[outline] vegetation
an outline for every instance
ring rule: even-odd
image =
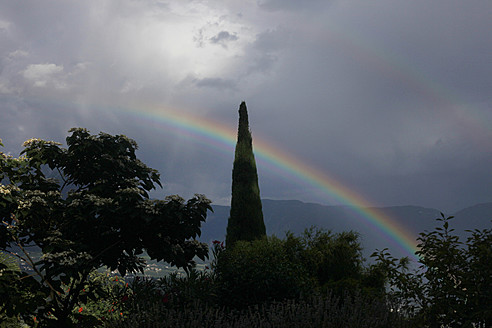
[[[410,270],[408,258],[396,259],[386,249],[373,253],[374,263],[368,265],[362,257],[359,236],[354,232],[334,233],[312,227],[299,236],[287,233],[285,238],[258,236],[250,240],[236,239],[233,247],[220,241],[213,241],[211,261],[201,272],[194,267],[193,257],[208,258],[208,247],[195,241],[210,205],[202,195],[187,201],[175,196],[162,200],[149,200],[148,192],[160,181],[158,173],[144,165],[135,156],[136,144],[125,136],[91,135],[84,129],[73,129],[67,140],[67,150],[57,143],[34,139],[26,142],[22,158],[13,158],[0,153],[0,328],[15,327],[218,327],[392,327],[399,328],[430,327],[492,327],[492,276],[492,229],[469,231],[470,237],[464,242],[453,234],[452,219],[441,214],[439,227],[432,231],[423,231],[419,237],[419,269]],[[141,255],[146,250],[150,259],[166,261],[185,269],[186,275],[173,274],[156,279],[142,277],[130,278],[124,274],[141,271],[145,264]],[[43,253],[40,259],[31,255],[34,248]]]
[[[368,296],[384,296],[384,278],[372,269],[364,267],[360,244],[357,233],[351,232],[333,234],[328,231],[311,228],[300,237],[296,237],[289,232],[284,240],[274,237],[268,237],[250,242],[239,241],[234,248],[220,253],[215,269],[217,281],[220,289],[218,291],[219,299],[226,300],[224,305],[239,307],[288,299],[294,299],[305,295],[309,295],[314,291],[318,293],[329,293],[339,297],[344,297],[348,294],[364,294]]]
[[[394,259],[386,250],[373,254],[387,276],[391,291],[388,296],[392,298],[394,303],[401,307],[401,311],[414,320],[417,326],[440,327],[492,327],[492,321],[492,263],[492,229],[477,230],[469,231],[471,235],[466,242],[459,241],[459,237],[453,234],[454,229],[450,228],[450,221],[453,217],[446,217],[441,212],[441,218],[436,219],[443,224],[433,231],[420,233],[418,251],[420,267],[418,271],[408,272],[404,261]]]
[[[256,164],[253,151],[251,134],[249,128],[247,108],[245,102],[241,102],[239,112],[238,137],[235,152],[235,156],[232,175],[232,194],[230,214],[228,222],[226,240],[226,244],[230,249],[238,240],[251,241],[266,235],[266,229],[264,224]]]
[[[122,328],[138,327],[143,328],[162,328],[166,327],[181,328],[248,328],[253,327],[276,328],[316,328],[350,327],[365,328],[405,328],[410,327],[409,323],[396,313],[386,311],[385,305],[376,299],[364,297],[346,297],[341,299],[332,295],[315,295],[304,298],[283,300],[279,302],[262,304],[242,310],[230,310],[226,308],[216,308],[208,306],[204,306],[199,302],[192,302],[187,308],[181,309],[172,308],[161,302],[147,303],[139,308],[146,311],[135,311],[133,315],[126,320],[118,320],[107,322],[107,327]]]
[[[123,276],[128,272],[142,271],[146,262],[139,256],[145,251],[153,259],[189,269],[195,256],[205,259],[208,254],[208,246],[194,240],[200,233],[200,225],[205,219],[211,203],[201,195],[186,202],[177,196],[169,197],[164,200],[150,200],[148,192],[160,184],[158,172],[148,167],[136,158],[137,143],[124,136],[112,136],[107,134],[91,135],[86,129],[72,129],[67,141],[68,148],[63,148],[59,143],[35,139],[26,141],[20,159],[0,154],[0,218],[0,250],[15,256],[28,266],[30,270],[12,270],[1,263],[0,288],[0,311],[10,316],[20,316],[26,322],[32,322],[34,316],[39,322],[49,322],[50,326],[69,327],[82,320],[73,317],[73,311],[89,299],[97,299],[102,292],[88,277],[94,270],[104,267],[119,271]],[[42,251],[42,259],[34,260],[29,253],[34,247]],[[95,318],[86,317],[84,311],[83,320],[89,322]]]

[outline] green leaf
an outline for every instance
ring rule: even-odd
[[[57,143],[35,139],[27,142],[22,153],[26,155],[27,160],[13,159],[2,163],[2,168],[11,183],[19,187],[20,191],[1,198],[2,206],[15,206],[15,216],[19,223],[8,232],[24,246],[28,244],[38,246],[42,253],[42,258],[33,258],[35,267],[41,276],[34,279],[26,272],[20,273],[26,278],[19,280],[19,286],[13,284],[9,294],[17,299],[15,306],[25,309],[25,316],[50,310],[61,321],[64,314],[58,310],[72,301],[76,303],[90,294],[74,295],[75,301],[63,296],[58,299],[59,305],[53,306],[52,289],[62,292],[68,285],[79,290],[88,284],[87,272],[105,266],[114,269],[118,268],[122,274],[138,271],[144,272],[142,263],[136,254],[141,254],[144,250],[153,258],[176,264],[181,267],[190,268],[195,255],[205,260],[209,249],[202,244],[189,240],[200,234],[200,224],[205,221],[211,202],[202,196],[195,197],[186,203],[181,197],[175,197],[171,200],[149,201],[147,192],[160,184],[158,171],[148,167],[136,157],[137,143],[124,136],[114,136],[103,133],[92,135],[86,129],[74,128],[67,138],[68,149]],[[4,226],[0,225],[0,241],[2,248],[11,236],[7,236]],[[53,176],[57,179],[46,178]]]

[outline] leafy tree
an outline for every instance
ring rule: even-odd
[[[264,224],[256,164],[253,152],[251,133],[249,129],[248,116],[247,110],[245,102],[241,102],[239,111],[238,137],[235,152],[235,156],[232,175],[232,194],[230,216],[228,222],[226,240],[226,246],[231,247],[239,240],[251,241],[266,235],[266,229]]]
[[[321,291],[332,293],[343,298],[347,293],[352,295],[361,294],[365,294],[374,297],[382,297],[384,293],[385,278],[374,268],[365,266],[359,234],[352,231],[336,233],[312,227],[304,231],[300,237],[294,237],[290,232],[287,236],[286,242],[289,246],[292,259],[296,262],[300,262],[312,276]]]
[[[349,277],[353,278],[357,278],[362,270],[362,264],[363,260],[361,252],[362,249],[359,240],[359,235],[353,231],[334,234],[329,231],[322,230],[312,227],[305,231],[300,240],[306,254],[304,255],[305,261],[309,261],[310,265],[317,276],[318,282],[322,285],[330,281],[335,281]]]
[[[425,306],[426,321],[433,327],[438,327],[442,325],[457,324],[463,325],[461,311],[465,306],[465,295],[462,284],[464,280],[465,269],[464,266],[467,260],[466,255],[458,236],[452,234],[453,230],[449,228],[449,220],[453,217],[445,218],[443,214],[438,220],[443,222],[443,228],[439,227],[434,231],[421,233],[419,239],[418,237],[420,250],[416,253],[421,256],[420,261],[422,267],[426,269],[424,275],[427,282],[425,285],[426,296],[426,300],[423,305]]]
[[[492,326],[492,235],[492,229],[488,229],[480,230],[476,229],[471,231],[472,235],[467,240],[468,247],[466,250],[467,255],[466,270],[466,278],[463,283],[463,287],[466,291],[466,302],[468,314],[468,321],[476,323],[475,327],[482,327],[484,328]]]
[[[386,250],[373,254],[379,264],[383,266],[389,280],[391,291],[390,296],[394,296],[397,304],[401,305],[401,310],[413,317],[418,326],[439,327],[490,327],[492,323],[492,311],[490,307],[492,300],[492,229],[477,230],[471,231],[471,236],[464,243],[453,233],[454,229],[450,228],[449,223],[453,216],[447,217],[441,213],[441,217],[436,220],[442,222],[442,227],[438,227],[433,231],[420,233],[418,250],[420,269],[412,272],[406,270],[406,264],[391,257]]]
[[[383,277],[383,283],[387,285],[388,290],[385,296],[389,305],[410,320],[416,327],[420,327],[424,326],[423,319],[420,314],[424,300],[424,291],[421,287],[424,285],[422,272],[409,271],[410,260],[406,257],[399,259],[392,257],[386,248],[375,252],[370,256],[375,258],[376,263],[372,265],[373,271],[378,273],[378,276]]]
[[[158,172],[148,167],[136,157],[137,144],[126,136],[105,134],[91,135],[86,129],[74,128],[66,139],[67,149],[55,142],[33,139],[26,141],[20,158],[13,158],[0,152],[0,250],[8,252],[23,261],[31,269],[18,271],[5,269],[0,278],[0,307],[0,312],[5,312],[10,316],[22,313],[26,322],[31,322],[34,314],[38,320],[52,326],[69,327],[75,322],[71,311],[89,298],[97,298],[97,288],[91,285],[88,278],[91,272],[103,266],[119,271],[123,276],[128,272],[144,271],[145,262],[140,255],[145,251],[153,259],[188,269],[192,266],[194,255],[204,259],[208,253],[208,247],[194,239],[200,235],[200,227],[210,207],[210,201],[199,194],[186,202],[178,196],[172,196],[162,200],[150,200],[148,193],[157,185],[161,186]],[[34,258],[31,252],[36,249],[42,252],[42,258]]]
[[[457,236],[453,234],[454,229],[449,227],[449,222],[453,217],[446,217],[441,212],[441,217],[436,220],[443,222],[442,228],[438,227],[435,231],[420,233],[420,250],[416,253],[421,256],[420,263],[425,270],[423,274],[426,281],[424,286],[425,290],[424,315],[431,327],[449,326],[472,327],[473,325],[481,327],[490,327],[492,323],[492,311],[489,306],[492,302],[492,287],[491,283],[492,261],[492,229],[486,229],[482,231],[475,230],[464,245]]]

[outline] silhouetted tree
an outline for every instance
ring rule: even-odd
[[[442,223],[442,227],[437,227],[432,231],[425,231],[419,234],[418,241],[419,270],[408,271],[406,265],[402,265],[385,250],[373,254],[378,264],[382,266],[389,280],[389,297],[394,299],[394,303],[400,305],[400,312],[413,319],[418,327],[474,327],[479,328],[492,327],[492,310],[490,306],[492,297],[492,229],[474,230],[467,230],[471,234],[464,243],[449,225],[453,216],[447,217],[441,212],[441,217],[436,220]]]
[[[197,195],[186,202],[178,196],[170,196],[163,200],[151,200],[148,194],[157,185],[161,186],[159,173],[139,160],[136,155],[137,143],[123,135],[114,136],[103,133],[92,135],[85,129],[75,128],[67,139],[68,149],[55,142],[35,139],[26,140],[21,158],[14,158],[0,152],[0,254],[5,252],[19,259],[29,267],[21,269],[7,265],[5,260],[0,261],[0,318],[21,316],[27,323],[35,315],[41,327],[79,327],[77,320],[98,320],[77,310],[88,299],[97,299],[102,293],[94,282],[89,279],[91,273],[102,267],[120,271],[121,275],[143,271],[146,262],[142,255],[144,250],[152,260],[165,261],[188,270],[193,266],[193,258],[197,256],[203,260],[208,256],[208,246],[195,240],[200,234],[200,228],[210,207],[210,201],[203,196]],[[43,253],[40,259],[34,258],[31,252],[35,246]]]
[[[266,230],[263,217],[256,165],[253,151],[251,134],[249,128],[247,108],[245,102],[241,102],[239,111],[238,137],[235,152],[235,156],[232,175],[232,194],[230,215],[227,228],[226,243],[228,247],[233,246],[237,240],[251,241],[260,238],[266,234]]]

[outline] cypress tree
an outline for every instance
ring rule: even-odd
[[[256,164],[253,151],[251,134],[249,128],[247,108],[245,102],[241,102],[239,110],[239,114],[238,135],[232,174],[232,194],[230,214],[227,228],[226,243],[228,247],[232,247],[236,241],[241,240],[251,241],[260,238],[266,234],[266,229],[264,224]]]

